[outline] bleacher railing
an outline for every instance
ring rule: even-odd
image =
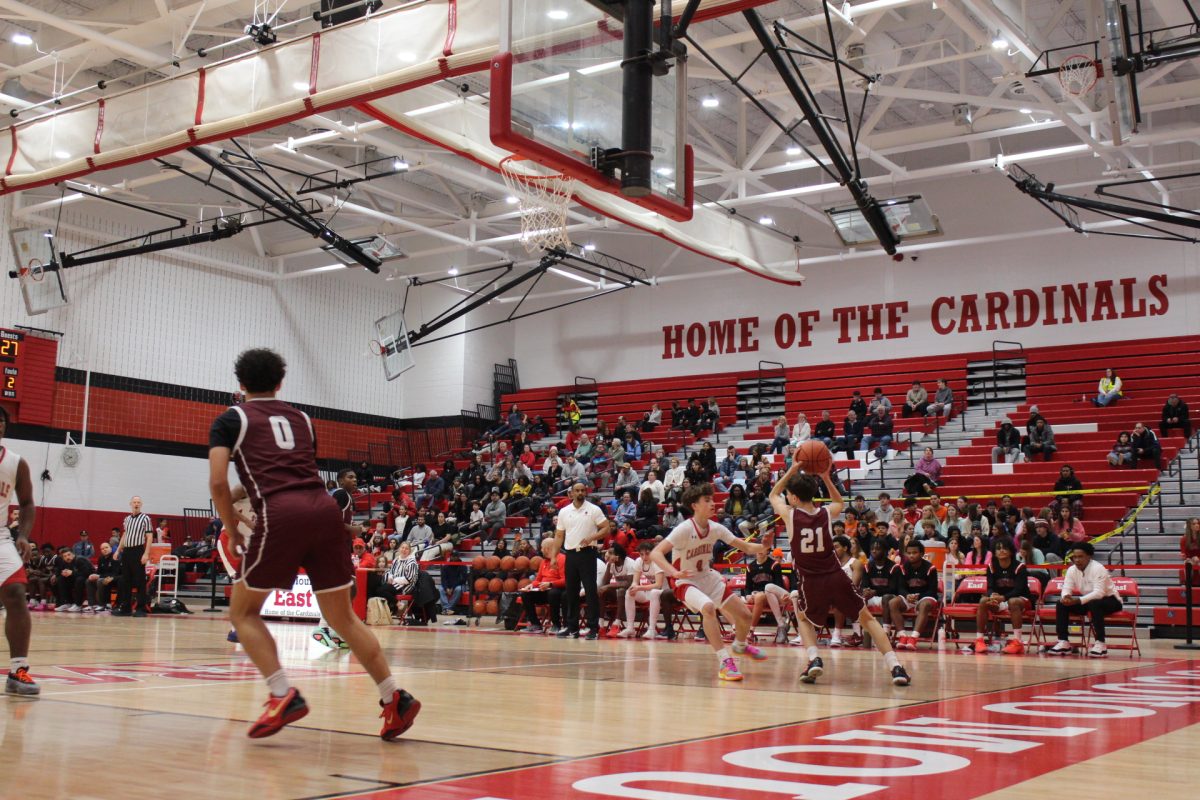
[[[761,416],[764,403],[764,391],[767,381],[773,378],[786,377],[785,366],[780,362],[765,360],[760,360],[757,366],[756,407],[756,415]]]
[[[1024,363],[1018,366],[1011,364],[1016,359],[1025,359],[1023,343],[1004,340],[994,340],[992,344],[992,368],[990,397],[995,401],[999,398],[998,378],[1023,378],[1027,375]],[[989,413],[989,393],[985,385],[983,396],[985,413]]]

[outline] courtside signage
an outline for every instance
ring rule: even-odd
[[[1052,771],[1107,754],[1200,722],[1200,664],[1178,661],[1025,687],[753,732],[400,789],[370,792],[355,796],[381,799],[420,798],[424,800],[503,800],[625,798],[644,800],[763,800],[774,797],[804,800],[848,800],[865,796],[874,800],[952,799],[978,797]],[[1195,769],[1188,762],[1157,765],[1162,771]]]
[[[260,614],[265,617],[277,617],[311,619],[320,619],[320,612],[308,578],[306,574],[298,574],[291,590],[273,590],[267,596]]]

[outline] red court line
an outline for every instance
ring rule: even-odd
[[[352,796],[380,800],[411,798],[447,800],[626,797],[763,799],[776,796],[821,799],[864,797],[903,800],[928,796],[946,800],[976,797],[1076,763],[1101,756],[1200,722],[1200,663],[1177,661],[968,696],[712,738],[398,789],[365,792]],[[1187,769],[1187,765],[1154,764],[1155,772]]]

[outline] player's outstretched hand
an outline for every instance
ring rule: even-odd
[[[30,541],[26,538],[21,537],[16,540],[16,546],[19,554],[23,562],[27,561],[31,558],[33,551]]]

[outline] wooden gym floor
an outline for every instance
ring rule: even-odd
[[[998,698],[1015,701],[1137,676],[1187,675],[1196,654],[1147,640],[1140,661],[1116,653],[1104,661],[931,652],[901,654],[914,680],[910,688],[891,687],[878,654],[868,650],[822,652],[829,671],[814,687],[797,682],[803,650],[766,645],[767,662],[741,661],[746,680],[738,685],[718,682],[712,649],[695,642],[579,641],[442,626],[425,629],[376,628],[402,685],[423,701],[423,712],[402,744],[381,743],[375,688],[351,657],[311,642],[307,623],[272,624],[294,681],[309,701],[311,715],[272,738],[253,742],[244,733],[265,698],[265,686],[238,648],[226,642],[227,621],[211,614],[136,620],[36,613],[31,660],[44,691],[40,699],[0,698],[0,798],[104,798],[172,796],[239,798],[419,797],[423,798],[632,797],[668,798],[802,796],[779,780],[834,785],[833,773],[764,772],[762,757],[747,771],[745,752],[769,745],[810,745],[815,734],[921,717],[956,719]],[[1041,743],[1018,755],[990,754],[983,748],[943,747],[944,759],[969,758],[972,766],[917,778],[857,777],[863,797],[912,797],[929,789],[941,797],[1038,798],[1082,791],[1092,797],[1125,796],[1152,786],[1156,800],[1194,797],[1200,780],[1200,703],[1184,700],[1152,712],[1099,706],[1098,719],[1061,719],[1053,713],[997,720],[1013,726],[1088,725],[1073,740],[1032,736]],[[646,769],[710,774],[711,785],[636,783],[621,788],[621,775]],[[904,756],[889,756],[875,766],[914,767]],[[1199,670],[1189,681],[1200,702]]]

